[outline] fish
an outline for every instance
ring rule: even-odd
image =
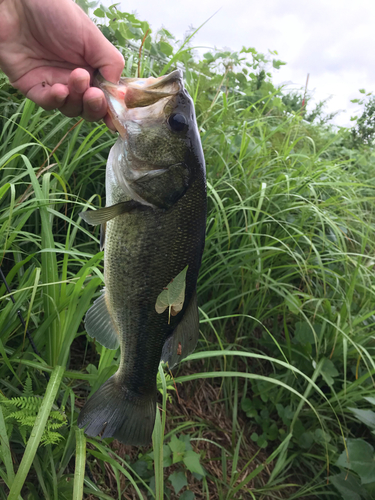
[[[194,103],[184,86],[182,71],[176,70],[167,75],[155,78],[121,78],[118,85],[107,81],[98,73],[95,84],[104,91],[108,104],[108,110],[119,135],[109,154],[106,169],[106,207],[88,211],[79,214],[87,223],[101,226],[100,246],[104,251],[104,291],[87,312],[85,322],[87,334],[108,349],[121,349],[119,369],[88,400],[78,415],[78,425],[89,436],[112,437],[125,444],[140,446],[150,444],[155,421],[157,393],[156,379],[160,361],[167,363],[170,370],[195,349],[199,336],[199,323],[197,299],[197,282],[205,241],[207,203],[205,162],[195,115]],[[176,304],[164,296],[178,293]]]

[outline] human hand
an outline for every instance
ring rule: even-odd
[[[88,121],[95,121],[104,118],[110,128],[115,129],[107,113],[107,103],[102,91],[95,87],[90,87],[90,80],[95,69],[99,69],[105,79],[114,82],[118,81],[124,66],[124,60],[119,51],[106,39],[95,25],[78,6],[71,0],[0,0],[0,67],[8,77],[12,85],[37,104],[47,110],[58,108],[64,114],[71,117],[80,115]]]

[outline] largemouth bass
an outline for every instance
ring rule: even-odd
[[[160,359],[172,367],[194,350],[198,339],[199,331],[196,285],[204,246],[206,218],[206,188],[204,159],[192,100],[184,87],[181,73],[178,69],[165,77],[144,79],[122,78],[118,86],[100,78],[98,85],[106,95],[110,114],[120,135],[110,152],[106,169],[106,208],[81,213],[82,219],[91,224],[101,224],[101,244],[104,249],[104,267],[105,287],[104,292],[87,313],[85,320],[87,333],[108,349],[122,348],[119,369],[88,401],[79,415],[78,424],[90,436],[113,437],[126,444],[145,445],[151,441],[156,412],[156,378]],[[169,302],[165,307],[157,301],[160,296],[176,279],[181,289],[177,305],[173,308]]]

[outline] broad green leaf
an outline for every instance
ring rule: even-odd
[[[248,398],[244,398],[241,403],[241,409],[245,412],[247,412],[253,409],[252,401]]]
[[[178,314],[182,309],[185,298],[186,278],[186,274],[188,267],[187,265],[167,286],[159,295],[156,302],[155,306],[156,312],[160,314],[164,312],[169,307],[169,319],[168,323],[170,323],[170,315],[174,316]]]
[[[312,445],[314,441],[314,437],[312,432],[310,431],[306,431],[308,432],[304,432],[300,437],[298,441],[298,444],[304,449],[309,449]]]
[[[169,43],[162,41],[160,41],[159,45],[161,50],[165,55],[169,56],[173,54],[173,48]]]
[[[285,302],[289,310],[294,314],[299,314],[302,306],[300,299],[295,295],[287,295],[285,298]]]
[[[95,16],[99,18],[105,18],[105,14],[101,8],[98,8],[93,12],[94,16]]]
[[[168,479],[171,482],[176,494],[177,495],[182,488],[188,484],[187,481],[185,474],[181,471],[179,472],[175,471],[174,473],[170,475]]]
[[[182,461],[183,459],[186,448],[186,446],[185,442],[178,439],[176,435],[173,435],[169,444],[169,446],[173,453],[173,463],[176,463]]]
[[[193,492],[189,490],[186,490],[179,498],[179,500],[194,500],[195,498],[195,496]]]
[[[332,386],[334,382],[334,378],[332,377],[337,377],[339,374],[333,363],[330,359],[324,357],[323,362],[321,369],[321,374],[324,379],[329,386]]]
[[[163,445],[163,468],[168,467],[173,464],[172,463],[171,450],[169,446],[167,444]]]
[[[356,418],[366,425],[372,429],[375,429],[375,412],[374,412],[370,410],[363,410],[349,407],[348,409],[356,416]]]
[[[334,465],[349,469],[355,472],[359,475],[362,484],[366,484],[374,482],[375,476],[375,469],[374,448],[368,443],[361,439],[348,439],[347,441],[348,457],[345,449],[342,453]],[[349,461],[347,460],[349,455]]]
[[[296,327],[294,336],[294,340],[299,343],[303,345],[308,344],[313,344],[315,341],[313,332],[309,324],[304,321],[302,322],[298,321],[300,322],[296,322]]]
[[[331,441],[331,436],[326,432],[319,428],[314,431],[314,439],[316,443],[324,444]]]
[[[190,435],[186,434],[182,434],[179,436],[179,440],[184,442],[185,444],[185,451],[192,450],[192,446],[190,442]]]
[[[205,475],[205,471],[200,463],[200,454],[197,453],[192,450],[186,451],[186,452],[184,456],[183,461],[187,468],[190,472],[199,474],[203,476]]]
[[[329,477],[330,483],[332,483],[342,496],[342,500],[361,500],[362,497],[359,493],[362,489],[359,482],[357,478],[352,474],[347,475],[344,471],[339,474],[334,476]]]

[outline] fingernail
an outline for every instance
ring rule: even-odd
[[[87,78],[83,77],[84,78],[79,78],[74,80],[73,82],[73,86],[76,92],[79,93],[84,93],[87,87]]]
[[[94,111],[99,111],[102,107],[102,98],[94,98],[90,100],[88,100],[88,106]]]

